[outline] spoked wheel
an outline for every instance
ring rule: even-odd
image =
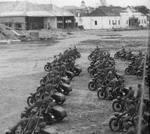
[[[125,69],[125,74],[128,75],[130,75],[130,69],[128,68]]]
[[[120,125],[117,119],[118,118],[112,117],[114,118],[111,118],[109,122],[109,126],[112,131],[117,132],[120,130]]]
[[[90,61],[92,60],[90,54],[88,57],[89,62]]]
[[[96,86],[94,82],[90,81],[92,82],[89,82],[88,87],[90,91],[95,91],[96,90]]]
[[[114,101],[112,105],[113,111],[116,112],[122,112],[123,111],[123,107],[118,101]]]
[[[27,98],[27,102],[28,106],[32,106],[35,102],[33,98],[30,96]]]
[[[48,65],[45,65],[44,68],[44,70],[48,72],[50,69]]]
[[[97,95],[99,99],[105,99],[106,97],[106,92],[104,91],[100,88],[97,92]]]
[[[114,57],[116,59],[118,59],[119,58],[117,54],[115,54]]]
[[[88,67],[87,71],[89,72],[87,73],[90,73],[92,69],[91,67]]]
[[[20,124],[19,127],[18,125],[15,131],[15,134],[19,134],[23,133],[23,128]]]
[[[40,81],[40,85],[45,85],[45,83],[44,79],[41,79]]]
[[[142,79],[143,76],[142,73],[137,73],[136,75],[138,79]]]

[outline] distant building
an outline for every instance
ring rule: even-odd
[[[75,19],[73,14],[68,11],[50,4],[35,4],[28,2],[21,2],[17,1],[19,2],[0,2],[0,23],[4,24],[15,29],[31,30],[32,29],[47,29],[66,28],[70,28],[74,27],[75,23]]]
[[[126,28],[143,27],[147,27],[148,23],[147,16],[139,12],[138,12],[131,7],[125,8],[110,6],[111,7],[102,6],[100,7],[99,7],[89,14],[76,17],[76,20],[78,24],[78,26],[83,26],[85,30],[86,29],[105,29]]]
[[[126,10],[125,10],[122,12],[120,14],[121,27],[125,28],[128,27],[126,28],[131,27],[131,28],[134,27],[132,28],[137,27],[147,27],[148,23],[148,19],[146,15],[142,14],[142,13],[137,11],[132,7],[127,7]]]

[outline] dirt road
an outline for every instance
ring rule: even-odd
[[[28,43],[18,44],[0,45],[0,105],[0,133],[3,134],[5,129],[10,126],[14,125],[19,119],[20,114],[23,110],[26,105],[26,99],[30,92],[35,91],[39,84],[40,79],[45,75],[43,68],[47,61],[52,60],[54,55],[64,51],[66,49],[75,45],[78,47],[82,55],[81,59],[76,62],[82,67],[83,71],[80,77],[75,78],[72,83],[73,91],[67,98],[67,100],[63,107],[67,109],[68,116],[62,123],[56,124],[49,127],[49,131],[56,131],[60,134],[91,134],[92,132],[103,133],[111,133],[107,126],[108,120],[112,112],[111,105],[111,101],[100,101],[97,99],[96,92],[90,92],[87,87],[90,78],[86,70],[89,64],[87,57],[91,50],[95,48],[96,45],[99,45],[103,48],[110,50],[112,54],[119,48],[123,45],[134,50],[142,49],[144,51],[146,46],[147,38],[147,31],[128,31],[123,32],[93,31],[85,31],[81,32],[74,32],[73,35],[68,35],[66,38],[57,40],[58,41]],[[132,85],[134,88],[139,81],[136,77],[132,76],[126,76],[126,86]],[[124,74],[124,69],[128,63],[120,61],[116,61],[117,65],[118,72]]]

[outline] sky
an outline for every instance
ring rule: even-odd
[[[150,0],[105,0],[107,1],[107,5],[111,5],[120,6],[124,7],[129,5],[131,6],[144,5],[148,7],[149,9],[150,7]],[[50,3],[50,2],[56,5],[61,7],[64,6],[69,5],[80,6],[81,4],[81,0],[25,0],[28,1],[38,3]],[[94,7],[98,5],[100,5],[100,0],[83,0],[85,1],[87,6],[94,6]],[[26,1],[24,0],[0,0],[1,1]]]

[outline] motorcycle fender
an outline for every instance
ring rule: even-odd
[[[118,101],[118,99],[114,99],[113,102],[114,103],[116,101]]]
[[[113,118],[118,118],[114,115],[111,115],[108,119],[109,121]]]

